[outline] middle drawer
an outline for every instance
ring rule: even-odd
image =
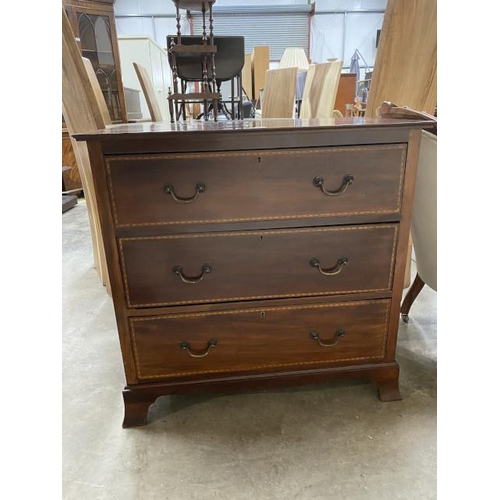
[[[258,231],[224,232],[172,235],[153,237],[122,238],[118,239],[127,304],[131,308],[203,303],[381,291],[389,291],[392,287],[393,270],[398,228],[397,224]]]

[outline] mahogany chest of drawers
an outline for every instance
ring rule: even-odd
[[[126,378],[124,427],[146,424],[148,407],[161,395],[216,391],[258,390],[272,387],[328,381],[336,378],[361,377],[375,381],[382,401],[400,399],[395,354],[420,132],[427,122],[420,120],[354,118],[338,120],[275,120],[181,124],[144,124],[124,125],[74,137],[88,144]]]

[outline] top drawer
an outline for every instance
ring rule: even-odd
[[[406,144],[305,149],[203,153],[185,153],[138,156],[111,157],[106,159],[113,214],[116,227],[240,222],[287,219],[308,219],[325,217],[366,216],[366,222],[374,214],[398,215],[400,211],[406,155]]]

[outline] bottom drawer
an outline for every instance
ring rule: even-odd
[[[385,352],[390,300],[369,300],[356,302],[330,303],[184,314],[172,314],[167,316],[130,318],[131,337],[139,381],[210,374],[237,373],[253,371],[278,371],[341,363],[358,364],[383,359]]]

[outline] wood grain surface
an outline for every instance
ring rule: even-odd
[[[63,167],[71,167],[68,171],[63,172],[64,186],[65,190],[69,190],[82,188],[82,183],[78,169],[78,167],[69,134],[67,129],[63,123],[62,132],[62,163]]]
[[[269,46],[254,46],[251,57],[252,78],[253,98],[255,99],[259,99],[260,89],[264,88],[265,84],[266,73],[269,69]]]
[[[276,151],[256,150],[257,151],[159,155],[118,157],[108,159],[108,173],[112,194],[112,206],[117,227],[130,227],[158,225],[168,226],[185,224],[218,223],[329,217],[346,217],[357,215],[368,221],[376,214],[398,217],[400,207],[407,146],[401,144],[354,147],[288,149]],[[323,179],[325,189],[332,191],[341,190],[346,175],[352,176],[353,182],[341,195],[328,196],[312,182],[317,177]],[[200,182],[206,187],[191,204],[177,203],[165,190],[165,185],[171,185],[176,195],[185,198],[193,197]]]
[[[265,231],[216,232],[144,238],[122,238],[119,243],[128,307],[147,307],[196,303],[230,302],[259,299],[385,291],[389,294],[392,287],[393,270],[398,232],[397,224],[364,225],[327,228],[272,230]],[[327,276],[311,264],[311,259],[318,259],[322,270],[333,274]],[[173,270],[180,267],[183,276],[198,283],[186,283]],[[344,266],[339,264],[339,260],[345,258],[349,262]],[[205,265],[210,267],[209,273],[202,272]]]
[[[267,71],[265,77],[264,90],[261,111],[262,118],[293,118],[295,115],[295,99],[297,75],[297,68],[281,68]]]
[[[105,122],[98,103],[68,19],[63,6],[62,11],[62,104],[64,120],[70,135],[80,132],[87,132],[105,128]],[[100,278],[104,285],[108,284],[107,266],[102,239],[102,232],[99,217],[94,185],[87,147],[84,142],[77,142],[72,138],[72,144],[75,157],[79,170],[88,210],[93,248],[94,262]]]
[[[105,125],[110,125],[112,122],[103,94],[93,67],[91,61],[87,58],[83,57],[84,66],[87,71],[88,76],[98,104],[102,117],[104,121]]]
[[[258,371],[324,366],[341,363],[367,363],[384,358],[390,300],[369,301],[334,303],[322,303],[313,305],[254,309],[198,314],[181,314],[159,317],[137,318],[131,320],[132,342],[137,364],[139,381],[202,374],[231,372]],[[204,358],[191,357],[181,346],[181,342],[188,342],[191,353],[199,356],[210,350]],[[316,332],[323,346],[310,336],[311,332]],[[217,341],[214,348],[208,348],[210,339]]]
[[[434,114],[437,101],[437,0],[388,0],[387,4],[369,92],[364,116],[371,117],[375,116],[376,109],[385,101],[390,101],[400,106],[407,106],[416,110]]]
[[[252,54],[245,54],[244,65],[241,74],[242,87],[248,99],[251,100],[255,98],[253,92],[252,64]]]
[[[151,121],[156,122],[160,122],[163,120],[160,107],[158,103],[156,94],[149,74],[146,68],[139,64],[135,62],[133,64],[135,70],[143,92],[147,104],[151,119]]]
[[[342,61],[338,60],[337,61],[318,64],[311,64],[308,69],[304,88],[300,112],[300,119],[321,118],[327,118],[332,116],[342,68]]]
[[[339,111],[344,117],[346,113],[346,104],[353,104],[356,93],[356,73],[342,73],[340,76],[339,83],[335,100],[334,105],[334,109]]]

